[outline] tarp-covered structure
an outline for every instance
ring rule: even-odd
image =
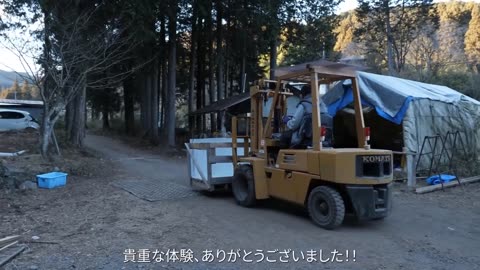
[[[375,128],[372,128],[372,137],[387,136],[393,129],[401,132],[402,145],[410,152],[419,152],[425,136],[444,135],[448,132],[460,132],[460,140],[470,152],[480,150],[480,102],[445,86],[429,84],[388,76],[380,75],[364,72],[358,72],[357,78],[361,96],[362,104],[371,108],[375,116],[366,116],[366,125],[377,124]],[[322,98],[328,107],[329,114],[334,116],[347,110],[353,100],[352,90],[348,83],[344,82],[335,84]],[[369,118],[373,118],[376,123],[368,123]],[[384,125],[377,125],[383,121]],[[382,138],[387,140],[392,138]]]

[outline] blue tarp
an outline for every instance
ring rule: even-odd
[[[478,101],[464,95],[450,88],[444,86],[429,84],[393,77],[362,72],[358,72],[357,76],[358,84],[361,93],[361,101],[364,106],[374,107],[378,115],[385,119],[397,124],[401,124],[411,102],[416,99],[427,99],[449,103],[456,103],[463,99],[471,102],[480,105]],[[323,100],[327,106],[329,114],[333,117],[338,111],[343,109],[353,102],[353,94],[351,88],[344,88],[342,84],[338,84],[323,96]]]
[[[393,117],[389,115],[379,107],[374,106],[362,98],[361,101],[363,106],[367,106],[374,107],[378,115],[387,120],[393,122],[397,124],[401,124],[410,103],[414,98],[410,96],[405,99],[405,100],[402,106],[396,115]],[[343,109],[353,102],[353,92],[351,88],[348,88],[344,93],[344,95],[339,99],[331,104],[327,105],[328,109],[328,113],[333,117],[335,116],[337,112]]]

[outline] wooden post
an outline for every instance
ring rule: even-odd
[[[231,136],[232,138],[232,159],[234,168],[235,168],[238,161],[237,150],[237,143],[238,139],[237,132],[237,118],[238,117],[234,116],[232,118],[232,128],[231,126],[232,132]]]
[[[406,153],[407,171],[407,185],[408,189],[412,190],[416,188],[416,165],[415,167],[416,154],[414,153]]]
[[[313,124],[312,122],[313,136],[313,149],[318,152],[321,148],[320,135],[321,122],[319,106],[319,102],[318,79],[318,75],[316,72],[312,72],[311,75],[311,84],[312,106],[312,118]]]

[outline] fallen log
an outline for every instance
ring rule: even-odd
[[[421,194],[427,193],[442,189],[442,184],[435,184],[437,185],[432,185],[424,187],[421,187],[416,189],[416,193]],[[460,179],[460,183],[463,184],[473,183],[479,181],[480,181],[480,176],[473,176],[475,177],[463,178],[465,179]],[[459,185],[458,181],[454,180],[451,182],[443,184],[443,188],[447,188],[457,186]]]

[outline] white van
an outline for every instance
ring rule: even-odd
[[[0,131],[16,130],[31,129],[39,129],[39,124],[29,113],[25,111],[6,109],[0,109]]]

